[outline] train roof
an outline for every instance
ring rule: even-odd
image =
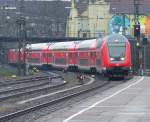
[[[118,34],[113,34],[109,35],[105,37],[104,38],[105,41],[110,42],[118,41],[121,42],[127,42],[128,40],[124,35]]]
[[[18,52],[20,50],[17,48],[12,48],[14,49],[9,49],[9,51]],[[21,48],[20,51],[23,51],[23,48]]]
[[[79,50],[83,50],[92,48],[96,48],[97,40],[98,39],[92,39],[88,40],[85,40],[80,42],[78,45]]]
[[[69,42],[58,42],[53,44],[51,48],[54,50],[68,50],[70,47],[70,49],[73,48],[74,49],[76,44],[80,42],[78,41],[71,41]]]
[[[50,43],[39,43],[35,44],[28,44],[26,48],[34,50],[39,50],[46,49],[52,44]]]

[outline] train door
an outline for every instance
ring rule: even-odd
[[[78,58],[79,60],[78,52],[75,52],[74,55],[74,63],[76,67],[78,64]]]
[[[67,68],[68,62],[68,52],[66,51],[64,51],[64,61],[65,59],[64,66],[65,64]]]
[[[24,53],[24,52],[25,51],[21,50],[20,57],[20,61],[23,65],[25,56]],[[18,55],[19,55],[19,54],[18,53]]]
[[[89,51],[83,50],[85,51],[80,51],[79,54],[79,59],[78,57],[79,64],[79,68],[87,70],[91,69],[90,68],[89,63],[89,59],[90,51]]]
[[[47,50],[43,51],[43,52],[42,56],[43,54],[42,58],[43,56],[42,60],[44,61],[41,61],[45,64],[47,64],[47,65],[52,63],[53,55],[52,57],[52,52],[50,50]]]
[[[48,51],[47,56],[47,64],[52,64],[53,60],[53,56],[51,51]]]
[[[57,66],[64,66],[65,68],[67,61],[66,56],[66,52],[62,51],[58,51],[54,52],[54,64]]]
[[[143,60],[141,62],[143,66],[145,74],[149,75],[150,73],[150,43],[148,43],[148,44],[143,46],[143,59],[142,57]]]
[[[96,72],[96,51],[91,51],[89,55],[89,59],[90,67],[91,72]]]
[[[8,54],[9,63],[17,63],[18,58],[17,55],[17,50],[15,49],[10,49],[8,53],[9,55]]]
[[[78,54],[77,52],[68,52],[68,65],[71,66],[77,66]]]
[[[72,52],[68,52],[68,64],[69,66],[73,66],[74,64],[74,53]]]
[[[102,62],[101,58],[102,60],[102,55],[100,51],[96,51],[96,70],[99,72],[101,72],[101,66],[102,68],[101,64],[102,66]]]
[[[41,65],[41,51],[36,51],[38,50],[34,51],[34,50],[30,52],[29,55],[29,64],[32,65]]]
[[[48,54],[47,50],[43,50],[41,56],[41,60],[42,64],[46,65],[47,64]]]
[[[93,68],[94,67],[95,69],[96,59],[96,51],[91,51],[90,54],[90,59],[89,57],[90,62],[90,66]]]

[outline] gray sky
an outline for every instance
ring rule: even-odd
[[[57,1],[55,0],[24,0],[27,1]],[[62,1],[72,1],[70,0],[59,0]]]

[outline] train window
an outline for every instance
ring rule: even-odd
[[[77,56],[79,55],[76,51],[75,56],[75,57],[79,57]]]
[[[101,65],[101,60],[100,59],[96,59],[96,65],[99,66]]]
[[[96,57],[96,52],[93,52],[93,56]]]
[[[72,57],[72,53],[69,53],[69,57],[71,58]]]
[[[55,60],[55,64],[66,64],[66,59],[62,58],[56,58]]]
[[[93,53],[91,51],[90,56],[91,57],[93,57]]]
[[[43,57],[47,57],[46,53],[43,53]]]
[[[48,57],[52,57],[52,53],[50,53],[49,52]]]
[[[68,53],[66,51],[64,55],[67,56],[68,56]]]
[[[96,52],[91,52],[91,54],[90,54],[92,58],[96,57]]]
[[[102,44],[102,38],[100,38],[98,39],[97,48],[100,48]]]
[[[99,56],[101,54],[98,52],[97,51],[96,56]]]
[[[118,58],[125,57],[125,54],[126,46],[124,42],[120,42],[118,43],[108,43],[109,51],[109,53],[110,57],[114,58]]]
[[[80,59],[80,65],[84,65],[87,66],[88,64],[88,59]]]

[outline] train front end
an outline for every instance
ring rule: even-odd
[[[107,36],[105,43],[105,49],[104,49],[106,53],[104,56],[104,66],[106,70],[105,71],[106,74],[110,77],[123,77],[129,75],[129,74],[131,71],[131,55],[130,44],[128,40],[125,36],[117,34],[112,34],[114,35]]]

